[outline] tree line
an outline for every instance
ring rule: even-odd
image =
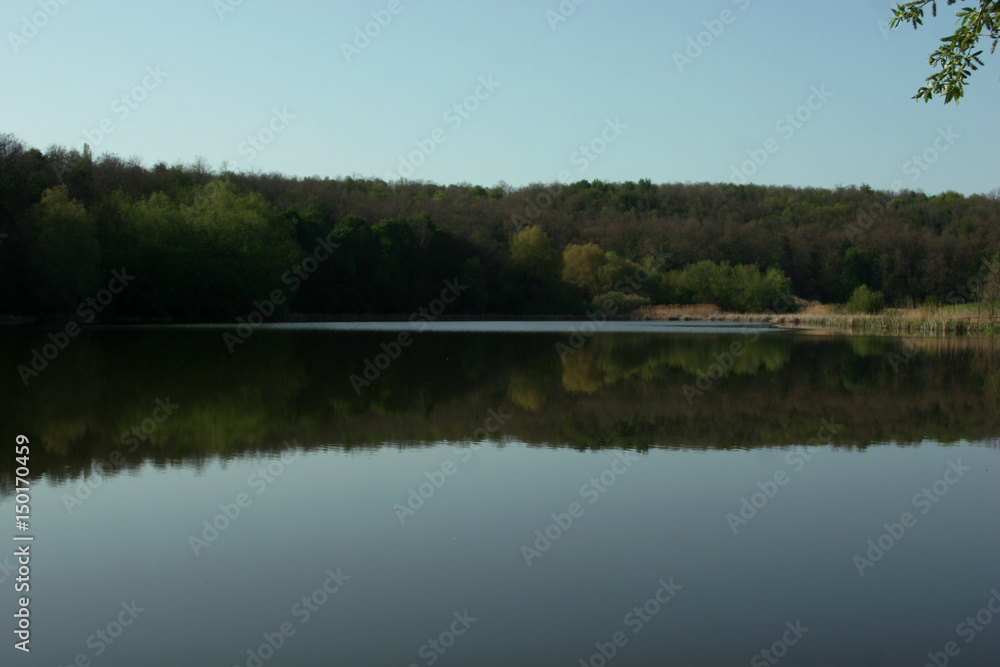
[[[290,313],[406,315],[434,300],[447,279],[467,286],[447,314],[509,314],[582,313],[596,307],[623,311],[648,303],[712,303],[731,311],[765,310],[791,294],[824,302],[846,302],[861,285],[881,293],[891,307],[966,299],[961,290],[1000,246],[1000,189],[988,195],[877,191],[865,185],[828,189],[746,185],[584,181],[517,188],[355,178],[305,178],[210,169],[205,163],[143,166],[139,161],[53,146],[42,152],[9,135],[0,135],[0,313],[46,317],[69,316],[123,267],[136,279],[102,309],[101,316],[212,320],[239,317],[278,288],[288,297],[276,317]],[[325,262],[310,259],[318,246],[336,248]]]

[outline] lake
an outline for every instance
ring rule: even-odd
[[[466,322],[429,324],[363,323],[266,325],[250,332],[211,326],[90,327],[53,355],[44,329],[3,329],[0,415],[8,448],[0,466],[0,509],[10,537],[30,535],[30,593],[15,594],[17,541],[0,551],[7,665],[593,665],[996,665],[1000,650],[1000,346],[988,339],[864,337],[703,323]],[[30,439],[30,531],[15,530],[15,437]],[[30,654],[15,650],[17,597],[30,594]],[[24,385],[16,367],[30,367],[34,349],[53,357]]]

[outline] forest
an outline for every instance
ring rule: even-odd
[[[965,287],[1000,247],[1000,189],[981,195],[875,190],[865,184],[832,189],[726,184],[580,181],[512,187],[382,180],[362,177],[327,178],[213,170],[204,162],[146,167],[140,161],[53,146],[42,152],[7,134],[0,136],[0,316],[27,316],[44,320],[149,318],[176,321],[229,321],[257,310],[274,321],[294,315],[409,315],[433,303],[447,283],[462,285],[460,296],[445,308],[443,316],[581,314],[597,308],[614,315],[645,304],[713,303],[728,311],[761,312],[792,295],[824,303],[845,303],[861,285],[882,295],[888,306],[915,306],[931,301],[956,303],[974,297]]]

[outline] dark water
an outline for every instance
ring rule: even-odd
[[[3,665],[603,665],[997,665],[1000,654],[1000,348],[989,341],[816,336],[738,327],[610,325],[574,338],[570,323],[437,325],[423,332],[389,326],[289,326],[260,329],[229,353],[220,327],[92,329],[75,339],[25,386],[17,372],[48,339],[43,331],[3,331],[0,418],[7,453],[0,462],[0,516],[8,524],[0,557],[0,606],[6,619]],[[31,653],[14,650],[15,577],[14,535],[31,535]],[[30,438],[30,531],[15,530],[15,435]]]

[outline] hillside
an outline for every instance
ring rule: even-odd
[[[876,191],[865,185],[825,189],[699,183],[678,184],[580,182],[522,187],[437,184],[357,178],[293,178],[275,174],[214,172],[204,164],[145,167],[137,161],[52,148],[43,151],[26,146],[9,134],[0,139],[0,315],[83,316],[81,309],[101,317],[163,317],[198,320],[229,320],[259,309],[266,318],[293,313],[410,314],[438,299],[450,279],[462,287],[446,314],[580,313],[605,303],[610,292],[622,310],[647,303],[713,303],[732,310],[760,310],[786,291],[817,302],[845,302],[862,283],[883,293],[889,306],[918,305],[930,297],[953,303],[971,300],[971,282],[1000,243],[1000,200],[999,196]],[[96,307],[87,305],[123,268],[135,279]],[[272,315],[265,302],[279,291]]]

